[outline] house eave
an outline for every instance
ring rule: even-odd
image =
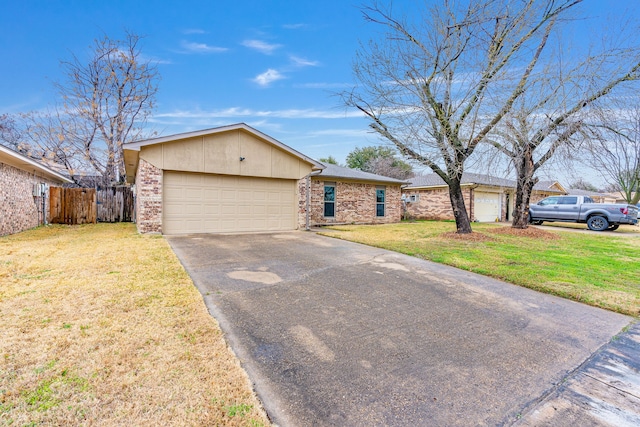
[[[381,185],[394,185],[401,186],[408,183],[404,181],[386,180],[364,179],[348,177],[344,177],[337,175],[312,174],[310,178],[314,180],[335,181],[357,183],[369,183]]]
[[[4,146],[0,145],[0,162],[4,163],[25,171],[32,173],[38,173],[50,179],[64,183],[72,183],[72,180],[57,172],[19,153]]]

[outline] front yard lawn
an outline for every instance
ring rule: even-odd
[[[391,250],[500,279],[515,284],[568,298],[595,306],[635,316],[640,316],[640,237],[616,237],[616,233],[606,232],[596,235],[566,231],[544,231],[531,228],[527,232],[511,234],[512,228],[493,224],[473,224],[474,233],[468,237],[456,235],[454,222],[421,221],[396,224],[368,226],[335,226],[321,234]]]
[[[100,224],[84,226],[55,226],[43,227],[0,239],[0,425],[30,426],[35,425],[202,425],[263,426],[269,423],[252,391],[248,378],[227,346],[216,322],[208,313],[201,296],[164,239],[159,236],[140,236],[132,224]]]

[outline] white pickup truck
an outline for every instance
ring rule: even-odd
[[[529,222],[535,225],[541,224],[545,221],[550,222],[558,221],[569,222],[586,223],[589,229],[594,231],[615,230],[622,224],[636,224],[638,220],[638,206],[623,204],[611,204],[595,203],[592,198],[585,196],[567,195],[547,197],[536,204],[531,204],[529,208]]]

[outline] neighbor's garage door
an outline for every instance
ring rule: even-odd
[[[292,180],[273,179],[165,171],[163,177],[163,233],[171,234],[270,231],[291,230],[296,228],[296,182]]]
[[[495,193],[475,192],[474,195],[474,215],[477,220],[481,222],[492,222],[496,220],[496,218],[500,218],[501,209],[500,198],[500,194]]]

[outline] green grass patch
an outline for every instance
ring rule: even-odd
[[[418,222],[369,226],[337,226],[321,234],[391,250],[503,280],[515,284],[614,311],[635,316],[640,316],[640,239],[636,237],[618,237],[613,233],[591,234],[562,231],[539,232],[521,235],[498,232],[507,230],[503,226],[492,224],[473,224],[474,236],[470,238],[453,238],[449,233],[455,232],[455,224],[451,222],[419,221]]]

